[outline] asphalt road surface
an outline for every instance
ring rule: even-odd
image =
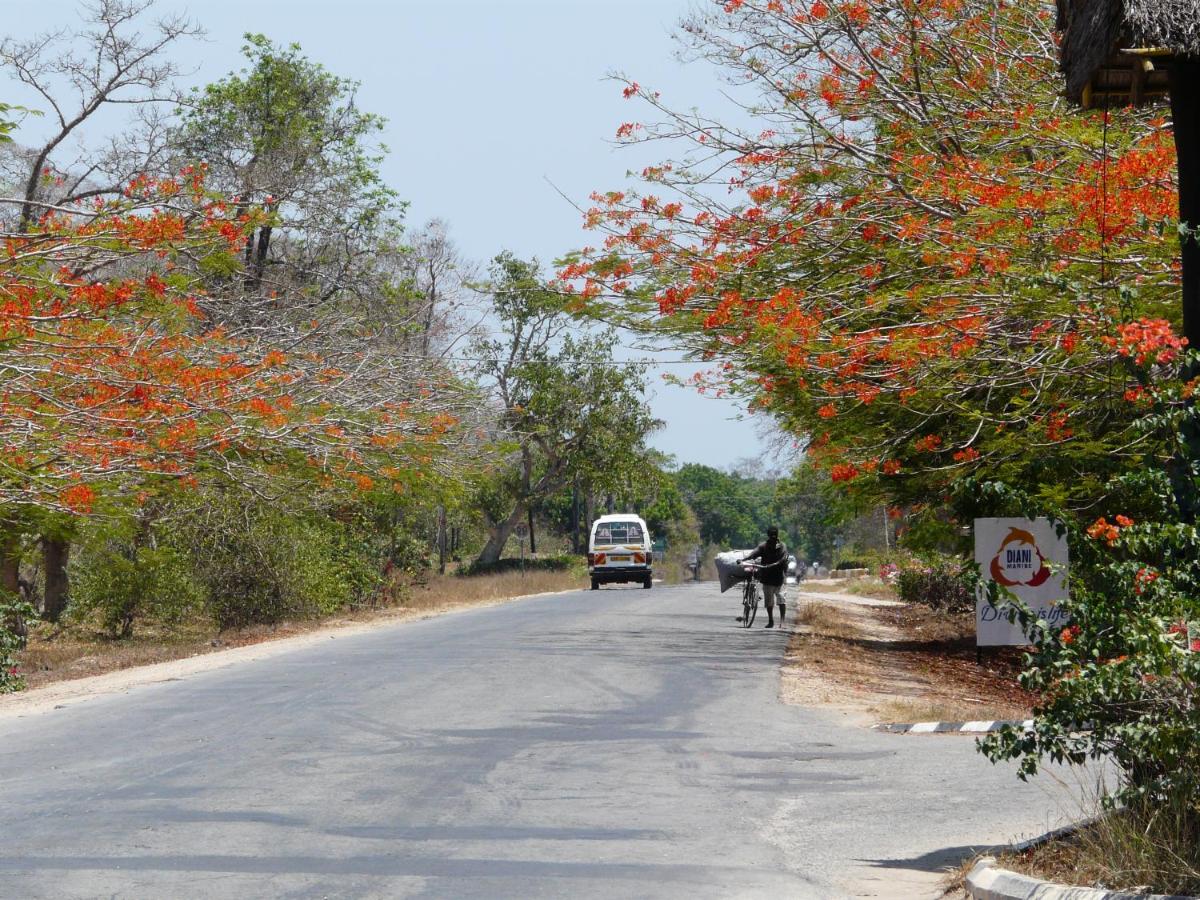
[[[759,897],[808,898],[932,896],[929,873],[975,848],[1041,832],[1061,819],[1056,795],[982,759],[968,737],[886,735],[846,725],[831,713],[783,705],[778,699],[779,663],[787,635],[735,626],[734,597],[709,584],[665,588],[615,587],[544,597],[389,626],[277,655],[0,722],[0,898],[139,897]]]

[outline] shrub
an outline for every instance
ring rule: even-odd
[[[935,558],[928,561],[910,563],[903,566],[894,575],[897,593],[903,602],[918,603],[939,611],[960,612],[972,609],[975,601],[974,588],[977,578],[973,570],[954,558]]]
[[[15,657],[16,652],[24,646],[25,638],[25,622],[36,616],[36,612],[31,605],[5,592],[0,591],[0,693],[14,692],[24,688],[24,680],[20,674]]]
[[[463,568],[459,574],[468,575],[496,574],[521,570],[523,564],[527,571],[567,571],[573,568],[583,567],[582,558],[572,554],[558,554],[558,555],[524,559],[524,563],[518,558],[504,558],[493,563],[480,565],[474,564]]]
[[[1104,486],[1104,507],[1091,507],[1087,520],[1078,521],[1066,510],[1000,482],[967,483],[959,493],[969,505],[964,515],[1048,515],[1062,524],[1070,547],[1069,596],[1060,603],[1071,624],[1052,627],[1024,610],[1020,616],[1035,647],[1020,678],[1023,687],[1040,695],[1031,731],[1009,728],[983,739],[980,747],[992,760],[1018,760],[1021,778],[1032,776],[1043,762],[1081,764],[1090,759],[1110,759],[1123,778],[1109,800],[1124,805],[1200,796],[1200,632],[1200,530],[1180,513],[1174,495],[1181,483],[1158,467],[1149,467],[1110,479]]]
[[[73,562],[72,616],[97,615],[106,629],[116,637],[126,638],[132,635],[135,621],[147,617],[168,623],[175,623],[201,608],[205,598],[203,587],[194,576],[188,559],[173,547],[116,547],[108,545],[99,550],[84,553]]]
[[[1100,518],[1089,529],[1070,528],[1072,568],[1070,597],[1062,604],[1072,619],[1066,628],[1050,628],[1040,621],[1029,625],[1036,648],[1021,683],[1046,698],[1035,710],[1035,728],[1028,733],[1009,730],[990,737],[982,747],[993,759],[1020,758],[1023,777],[1035,772],[1042,758],[1079,764],[1090,758],[1111,757],[1123,774],[1123,785],[1114,797],[1126,802],[1167,799],[1174,795],[1200,796],[1200,645],[1200,534],[1195,526],[1176,522],[1138,522],[1122,515]]]
[[[214,505],[204,519],[191,522],[178,538],[189,541],[195,572],[206,588],[208,610],[220,629],[278,622],[286,618],[329,614],[368,599],[380,585],[378,554],[358,529],[354,518],[344,522],[317,515],[294,515],[258,507],[232,510]]]

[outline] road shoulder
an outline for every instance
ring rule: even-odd
[[[795,598],[793,633],[783,661],[780,694],[785,703],[828,709],[854,725],[867,726],[892,722],[958,721],[967,722],[1028,719],[1034,698],[1015,684],[1020,662],[1016,653],[993,654],[976,661],[969,617],[940,614],[923,607],[819,590],[799,591]]]

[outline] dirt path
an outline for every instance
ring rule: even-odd
[[[869,725],[881,722],[946,721],[1027,717],[1033,698],[1016,686],[1017,654],[1008,653],[987,657],[981,666],[975,661],[971,618],[942,616],[922,607],[826,590],[799,591],[792,636],[786,653],[781,682],[781,697],[787,703],[828,708],[839,712],[854,724]]]

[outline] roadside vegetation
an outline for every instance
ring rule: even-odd
[[[1100,800],[1090,812],[1095,820],[1071,834],[1020,853],[1003,853],[998,860],[1002,866],[1042,879],[1102,888],[1124,884],[1129,891],[1152,891],[1178,896],[1200,895],[1200,837],[1194,812],[1186,798],[1173,797],[1166,804],[1145,800],[1136,800],[1116,812],[1107,812]]]
[[[243,68],[207,85],[186,91],[174,62],[176,47],[201,35],[200,23],[160,14],[151,1],[105,0],[82,8],[73,28],[0,42],[0,70],[42,108],[0,105],[0,226],[5,231],[0,309],[0,691],[15,689],[60,646],[76,641],[121,657],[135,645],[232,639],[243,632],[412,603],[432,576],[475,562],[480,570],[520,553],[514,525],[528,525],[525,556],[580,552],[579,536],[596,510],[616,506],[650,510],[661,533],[686,541],[669,460],[649,450],[646,440],[658,424],[647,414],[641,368],[613,363],[614,334],[605,328],[575,329],[561,297],[546,287],[537,263],[502,253],[487,267],[461,257],[445,223],[407,224],[402,197],[380,176],[382,119],[355,103],[357,87],[292,46],[247,34]],[[509,596],[508,576],[495,576],[485,591],[469,578],[454,582],[464,597]],[[526,574],[529,591],[567,577]]]

